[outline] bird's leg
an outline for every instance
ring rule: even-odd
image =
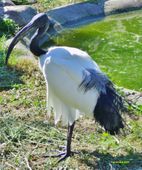
[[[74,127],[75,125],[75,121],[72,125],[68,125],[68,129],[67,138],[67,144],[66,151],[61,159],[59,159],[59,161],[57,162],[59,162],[67,158],[68,157],[73,155],[73,152],[71,150],[71,143],[73,132]]]
[[[78,153],[76,152],[72,152],[71,149],[71,143],[73,132],[74,127],[75,123],[75,121],[72,125],[68,125],[67,140],[67,146],[65,147],[65,151],[63,152],[59,151],[60,153],[56,155],[46,155],[46,157],[55,157],[53,158],[57,157],[61,157],[62,158],[58,160],[60,161],[57,162],[59,162],[65,159],[70,156],[71,156],[75,153]]]

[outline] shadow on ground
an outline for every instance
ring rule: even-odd
[[[94,151],[91,153],[88,152],[84,150],[81,152],[85,155],[90,155],[90,157],[93,157],[94,161],[87,159],[80,159],[80,161],[84,163],[92,169],[90,170],[97,170],[95,169],[102,170],[129,170],[142,170],[142,153],[137,153],[130,152],[126,155],[125,156],[123,155],[117,156],[115,157],[108,153],[104,154],[105,153],[99,153],[98,151]]]
[[[23,73],[23,71],[19,70],[18,69],[13,67],[14,68],[3,66],[1,67],[0,68],[0,91],[12,89],[14,86],[17,86],[21,84],[24,84],[24,82],[20,79]]]

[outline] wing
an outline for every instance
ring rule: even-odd
[[[82,51],[77,49],[67,48],[55,48],[52,50],[47,55],[44,63],[43,72],[50,88],[48,95],[51,100],[51,105],[49,100],[48,104],[55,109],[55,122],[58,122],[62,116],[65,123],[69,123],[72,124],[83,112],[89,116],[95,117],[98,122],[108,130],[113,132],[114,131],[118,132],[118,127],[122,127],[121,118],[118,112],[122,105],[122,101],[121,99],[113,87],[113,85],[106,75],[101,72],[97,64],[90,58],[88,54]],[[108,128],[109,124],[114,125],[109,127]],[[108,119],[106,122],[106,118]]]
[[[100,73],[97,75],[99,75],[102,73],[99,67],[96,62],[92,60],[90,56],[85,52],[81,50],[75,48],[65,47],[60,47],[56,48],[53,48],[53,52],[51,49],[51,53],[48,54],[51,56],[51,62],[52,62],[58,66],[56,67],[60,67],[60,69],[67,73],[72,80],[73,80],[79,85],[82,81],[87,70],[89,69],[94,70],[94,72]],[[96,80],[97,82],[97,79]]]
[[[85,93],[86,92],[91,89],[94,88],[96,88],[100,94],[101,92],[105,94],[106,94],[106,84],[108,84],[109,83],[110,85],[110,81],[107,76],[101,72],[95,69],[93,69],[87,68],[89,69],[85,69],[83,72],[83,77],[84,77],[82,81],[79,86],[80,86],[80,88],[84,89]]]
[[[99,95],[99,88],[101,79],[99,79],[99,74],[100,76],[101,72],[99,68],[95,62],[90,58],[88,54],[79,50],[75,50],[71,48],[67,49],[59,48],[54,48],[53,51],[49,52],[48,55],[48,59],[46,59],[44,65],[43,69],[43,73],[45,76],[48,83],[48,84],[54,93],[54,97],[55,95],[62,103],[71,108],[77,109],[81,111],[83,113],[93,116],[93,111],[97,102]],[[88,83],[90,83],[89,86],[90,89],[86,90],[83,89],[86,88]],[[57,102],[53,101],[54,105],[55,106]],[[96,78],[97,73],[99,73],[97,77]],[[50,95],[50,98],[52,98],[52,95]],[[62,112],[66,112],[65,110]]]

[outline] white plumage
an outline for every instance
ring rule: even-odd
[[[45,78],[48,90],[48,101],[47,99],[48,105],[48,114],[50,115],[51,108],[53,108],[55,116],[55,123],[57,123],[62,117],[63,124],[68,124],[68,122],[71,126],[73,122],[78,119],[80,115],[86,114],[92,117],[93,119],[93,112],[99,96],[99,92],[95,88],[90,90],[85,93],[84,92],[79,86],[83,79],[83,73],[86,68],[90,68],[100,72],[100,70],[96,63],[94,62],[93,61],[87,53],[75,48],[67,47],[53,47],[55,48],[50,48],[46,54],[42,55],[39,59],[40,67],[42,71]]]
[[[30,47],[30,51],[35,55],[39,57],[39,65],[45,79],[48,92],[47,94],[48,98],[48,112],[49,116],[53,107],[54,116],[56,125],[61,119],[64,125],[68,125],[68,129],[67,142],[66,152],[58,155],[59,156],[65,155],[59,160],[61,161],[74,153],[71,150],[71,140],[75,123],[75,122],[80,116],[85,115],[89,116],[96,119],[105,130],[112,134],[118,133],[120,128],[123,128],[123,121],[121,116],[121,112],[124,107],[122,98],[117,93],[112,83],[104,73],[102,73],[98,66],[90,57],[87,53],[81,50],[75,48],[67,47],[57,47],[49,48],[48,51],[43,50],[39,45],[39,40],[53,25],[50,21],[46,14],[42,13],[36,15],[29,23],[18,32],[12,41],[8,49],[6,60],[6,64],[8,63],[8,59],[12,50],[18,41],[33,27],[37,29],[36,33],[35,33],[31,39]]]

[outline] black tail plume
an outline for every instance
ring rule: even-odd
[[[113,86],[113,84],[109,81],[108,81],[105,86],[106,86],[106,93],[102,92],[101,91],[100,96],[98,100],[98,101],[94,110],[94,116],[96,120],[96,121],[100,123],[100,125],[104,127],[106,131],[108,131],[111,135],[118,134],[119,130],[124,127],[123,122],[123,120],[121,116],[121,112],[125,109],[123,100],[122,99],[120,95],[118,94]]]

